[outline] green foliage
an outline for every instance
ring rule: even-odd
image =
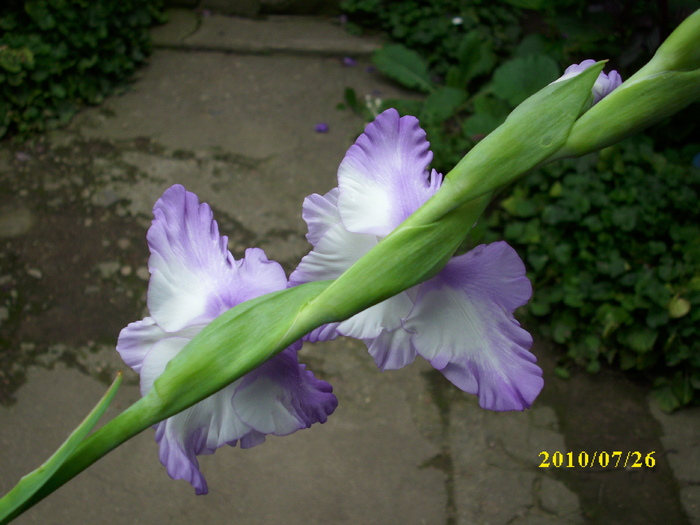
[[[12,132],[22,136],[66,123],[80,105],[99,103],[132,75],[136,67],[143,62],[150,51],[149,28],[155,21],[162,21],[162,0],[127,0],[116,2],[109,0],[26,0],[22,2],[14,0],[0,8],[0,137]]]
[[[482,41],[487,41],[498,52],[507,55],[521,34],[518,19],[519,11],[502,1],[476,0],[465,1],[460,0],[341,0],[340,5],[342,10],[349,15],[348,29],[359,33],[364,28],[386,31],[393,41],[413,50],[423,57],[430,71],[437,76],[445,76],[450,67],[464,60],[467,50],[464,40],[473,32]]]
[[[381,110],[394,106],[401,114],[412,114],[420,118],[435,154],[434,168],[444,173],[450,169],[474,144],[501,124],[512,109],[523,100],[558,77],[568,65],[590,58],[611,58],[611,69],[616,69],[626,78],[651,56],[663,37],[694,9],[700,8],[699,0],[671,0],[661,3],[650,0],[610,2],[591,10],[589,3],[581,0],[468,0],[341,0],[341,6],[348,15],[350,28],[359,31],[360,27],[384,31],[396,42],[378,50],[373,59],[377,69],[405,87],[427,94],[428,98],[383,100],[368,107],[353,93],[345,105],[361,113],[368,122]],[[652,132],[655,140],[664,147],[675,147],[697,132],[700,120],[700,104],[695,104],[665,124],[656,127]],[[436,97],[433,93],[451,87]]]
[[[519,181],[488,217],[483,242],[503,238],[518,250],[530,271],[536,292],[528,311],[537,318],[541,333],[567,348],[569,360],[596,373],[602,362],[647,373],[655,378],[655,394],[668,411],[700,399],[700,211],[696,205],[700,194],[700,169],[692,167],[690,157],[700,148],[697,144],[682,152],[666,151],[664,156],[654,151],[649,139],[637,139],[604,150],[599,154],[547,166]],[[558,372],[565,375],[565,367]]]

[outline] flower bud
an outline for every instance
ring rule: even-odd
[[[700,9],[686,19],[667,39],[649,63],[579,118],[573,127],[566,144],[558,154],[558,158],[568,156],[580,156],[609,146],[675,113],[700,98]]]

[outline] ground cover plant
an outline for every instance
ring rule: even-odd
[[[643,143],[627,143],[590,158],[549,166],[515,184],[510,197],[492,206],[493,213],[475,231],[487,239],[506,238],[526,260],[536,289],[534,302],[526,308],[536,317],[540,334],[561,345],[565,351],[558,373],[565,377],[576,363],[595,373],[603,363],[649,376],[661,405],[668,410],[700,401],[699,291],[700,275],[698,213],[692,204],[698,195],[697,141],[700,106],[696,104],[649,132]],[[698,1],[589,3],[580,1],[514,0],[495,2],[343,0],[351,30],[383,30],[393,40],[372,57],[378,71],[425,96],[367,104],[351,90],[346,90],[344,105],[371,117],[371,113],[388,107],[419,116],[433,148],[437,171],[451,166],[486,135],[495,129],[520,102],[558,77],[564,65],[588,58],[609,58],[624,78],[650,57],[676,21],[700,6]]]
[[[630,140],[585,158],[552,164],[533,173],[515,185],[510,196],[502,200],[486,220],[484,238],[505,238],[526,260],[536,290],[528,310],[536,318],[540,333],[564,347],[568,358],[556,372],[566,378],[573,363],[578,364],[596,373],[604,362],[651,376],[655,387],[654,393],[664,408],[671,410],[697,400],[700,383],[700,216],[696,203],[700,193],[700,169],[691,165],[692,146],[682,151],[667,150],[664,154],[654,150],[652,140]]]
[[[108,0],[11,0],[0,7],[0,137],[16,133],[20,138],[66,123],[82,104],[99,104],[105,96],[124,86],[137,67],[144,62],[150,51],[149,27],[158,21],[162,21],[162,0],[112,2]]]

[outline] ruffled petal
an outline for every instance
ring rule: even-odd
[[[142,397],[149,393],[154,382],[163,372],[169,361],[175,357],[189,342],[191,338],[179,336],[169,336],[155,343],[146,354],[142,362],[140,373],[140,386]]]
[[[227,237],[219,235],[218,227],[210,207],[205,203],[200,204],[196,195],[186,191],[182,185],[175,185],[165,191],[154,207],[154,219],[147,236],[151,254],[149,261],[151,276],[148,293],[148,306],[150,314],[165,331],[174,332],[189,324],[208,322],[235,304],[230,291],[236,289],[237,274],[234,260],[227,247]]]
[[[255,431],[241,421],[230,402],[240,379],[215,394],[180,413],[156,425],[156,440],[160,447],[159,456],[169,475],[174,479],[184,479],[193,485],[197,494],[207,494],[207,485],[204,477],[200,470],[196,456],[211,454],[218,448],[226,444],[235,445],[237,440]]]
[[[338,205],[343,222],[348,230],[356,233],[369,234],[384,237],[433,195],[442,182],[435,172],[432,178],[426,169],[432,158],[425,132],[420,128],[417,118],[410,116],[400,117],[396,109],[388,109],[379,115],[349,149],[339,167],[338,174],[339,188]]]
[[[337,186],[324,195],[313,194],[305,198],[302,207],[302,216],[308,227],[307,240],[313,247],[317,244],[330,227],[340,222],[340,216],[338,210],[338,189]]]
[[[399,328],[392,331],[383,331],[377,338],[365,340],[370,354],[374,359],[377,366],[380,370],[397,370],[412,363],[415,359],[416,353],[411,342],[411,334],[402,328]]]
[[[342,335],[364,340],[376,338],[384,331],[392,331],[401,327],[401,320],[409,315],[413,307],[413,302],[405,291],[367,309],[340,323],[336,330]]]
[[[521,410],[530,406],[543,386],[542,371],[535,363],[536,359],[528,350],[533,342],[530,334],[521,328],[512,315],[515,308],[526,303],[531,295],[531,285],[525,275],[525,267],[515,251],[503,241],[486,246],[482,245],[464,255],[452,259],[436,277],[420,286],[414,309],[404,323],[405,329],[413,333],[412,341],[418,354],[426,358],[454,384],[467,392],[478,395],[481,407],[493,410]]]
[[[147,317],[140,321],[131,323],[120,332],[116,348],[124,362],[136,372],[139,373],[144,359],[146,355],[153,345],[169,335],[159,327],[152,318]]]
[[[287,288],[287,279],[283,267],[277,262],[268,260],[263,250],[258,248],[248,248],[245,252],[244,258],[236,263],[238,273],[235,290],[231,290],[230,295],[233,306],[268,293],[281,290]]]
[[[307,428],[317,422],[324,423],[337,406],[337,398],[332,393],[332,387],[324,381],[318,379],[302,365],[298,363],[296,350],[290,347],[245,376],[235,391],[232,401],[235,412],[251,428],[262,434],[287,435],[300,429]]]
[[[339,276],[379,242],[375,235],[365,235],[352,233],[346,230],[342,223],[336,223],[323,235],[311,252],[302,258],[301,262],[291,275],[289,281],[290,286],[295,286],[308,282],[334,279]]]

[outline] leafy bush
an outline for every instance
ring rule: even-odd
[[[664,36],[694,9],[700,8],[699,0],[672,0],[662,3],[651,0],[610,2],[592,5],[581,0],[504,0],[498,1],[462,0],[343,0],[340,5],[348,15],[350,28],[367,27],[386,31],[395,42],[379,50],[372,60],[380,71],[404,86],[425,94],[422,98],[370,101],[369,106],[351,90],[346,90],[344,106],[362,113],[368,121],[379,111],[394,106],[400,113],[418,116],[427,133],[435,155],[435,169],[444,172],[449,170],[478,140],[501,124],[512,109],[530,95],[558,77],[566,66],[590,58],[611,58],[611,68],[620,71],[624,79],[650,57]],[[700,119],[700,103],[673,118],[668,125],[658,126],[653,130],[654,138],[665,146],[677,146],[698,130]]]
[[[427,94],[424,98],[380,100],[375,113],[392,106],[401,113],[418,116],[428,135],[435,157],[435,169],[445,173],[479,140],[502,123],[510,112],[525,99],[560,76],[561,71],[556,61],[544,53],[539,37],[526,38],[518,45],[508,59],[498,58],[490,41],[482,39],[477,31],[463,35],[457,55],[457,62],[446,69],[446,82],[436,82],[430,74],[428,63],[417,53],[400,44],[386,45],[373,55],[373,62],[380,71],[404,86]],[[356,94],[351,90],[346,90],[345,105],[365,114],[368,109],[358,102]],[[375,115],[364,115],[368,121]],[[488,76],[492,77],[490,82],[483,81]]]
[[[150,51],[149,28],[155,21],[162,21],[162,0],[32,0],[19,1],[14,0],[0,8],[0,137],[11,132],[23,136],[31,132],[44,130],[67,122],[81,104],[97,104],[128,79]]]
[[[458,62],[464,51],[463,42],[465,34],[474,33],[496,51],[505,55],[510,53],[514,44],[520,39],[519,11],[503,1],[473,0],[467,2],[459,0],[341,0],[340,7],[349,16],[348,29],[356,33],[368,28],[384,31],[396,42],[417,52],[426,62],[433,75],[445,76],[449,68]]]
[[[670,410],[700,399],[700,211],[696,205],[700,196],[700,169],[691,165],[690,157],[700,149],[698,144],[687,148],[687,156],[668,150],[664,156],[654,151],[649,139],[637,139],[604,150],[598,154],[546,166],[517,183],[486,220],[485,242],[503,238],[518,250],[530,271],[535,290],[528,312],[539,318],[537,324],[541,333],[567,348],[569,358],[592,372],[598,371],[602,362],[649,373],[655,377],[655,392],[664,407]],[[566,367],[560,367],[557,372],[566,376]]]

